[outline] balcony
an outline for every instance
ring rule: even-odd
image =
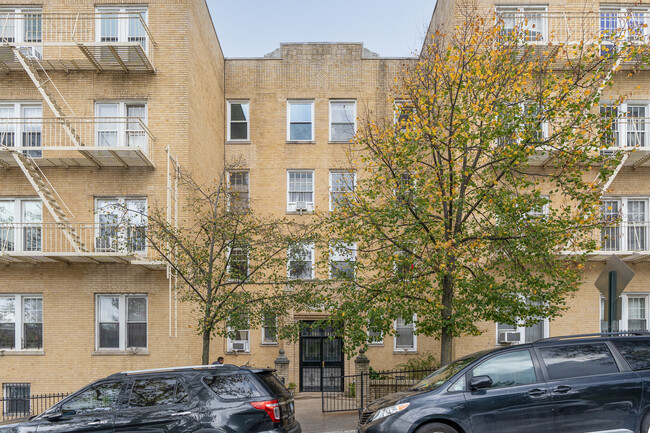
[[[114,224],[96,223],[0,223],[0,263],[96,263],[139,264],[154,268],[160,264],[153,260],[154,254],[147,246],[144,225],[119,226]]]
[[[14,167],[18,164],[9,151],[19,151],[32,157],[39,166],[48,167],[56,166],[69,168],[89,166],[122,167],[154,167],[153,152],[154,137],[141,118],[136,117],[114,118],[91,117],[93,118],[0,118],[0,166],[7,168]]]
[[[626,262],[633,263],[650,261],[650,221],[629,221],[605,227],[594,233],[595,238],[599,240],[599,245],[597,250],[588,253],[586,257],[588,261],[605,261],[613,255],[617,256],[622,260]],[[569,257],[582,253],[578,251],[566,250],[560,254],[564,257]]]
[[[155,41],[141,12],[56,13],[43,13],[38,10],[26,13],[0,12],[0,71],[19,71],[24,70],[13,51],[18,48],[24,56],[48,70],[74,71],[89,70],[100,72],[107,71],[130,72],[155,72],[153,58]]]

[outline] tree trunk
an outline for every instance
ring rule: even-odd
[[[210,364],[209,355],[210,344],[211,338],[211,333],[208,329],[203,329],[203,333],[202,338],[203,342],[202,355],[202,365],[206,365]]]
[[[449,275],[443,277],[442,282],[442,310],[441,312],[444,324],[443,324],[441,332],[441,364],[445,365],[452,361],[453,336],[451,330],[451,326],[448,324],[452,314],[452,305],[454,293],[454,286],[453,281]]]

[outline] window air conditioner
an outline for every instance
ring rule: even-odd
[[[247,341],[237,340],[233,341],[232,342],[232,350],[236,352],[240,352],[246,351],[247,345]]]
[[[307,202],[303,201],[300,201],[296,202],[296,211],[308,211]]]
[[[521,334],[520,332],[510,331],[499,331],[498,338],[498,342],[504,344],[512,344],[519,343],[521,340]]]
[[[605,149],[601,149],[600,151],[600,155],[603,156],[611,156],[615,154],[617,150],[618,149],[612,148],[609,148]]]
[[[28,59],[33,60],[42,60],[42,54],[38,48],[33,46],[28,46],[26,47],[19,47],[20,52]]]

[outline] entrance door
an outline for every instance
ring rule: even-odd
[[[300,392],[312,392],[331,391],[338,392],[342,391],[343,362],[342,339],[335,336],[335,329],[331,326],[312,326],[314,322],[305,322],[300,338]]]

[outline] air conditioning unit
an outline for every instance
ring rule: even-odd
[[[512,344],[519,343],[521,340],[521,334],[520,332],[510,331],[499,331],[498,338],[498,342],[502,344]]]
[[[232,344],[232,350],[236,352],[243,352],[247,350],[247,341],[243,341],[235,340],[236,341],[232,341],[231,346]]]
[[[33,60],[42,60],[42,54],[40,50],[36,47],[32,46],[29,46],[25,47],[19,47],[19,51],[28,59]]]
[[[115,238],[100,237],[96,237],[95,241],[95,252],[117,252],[117,239]]]
[[[306,201],[299,201],[297,202],[296,203],[296,211],[306,211],[308,210],[308,206]]]
[[[290,212],[312,212],[314,207],[313,203],[308,202],[304,201],[299,201],[295,203],[289,203],[288,205],[288,209],[286,209]]]
[[[617,151],[617,149],[613,148],[609,148],[605,149],[601,149],[600,151],[600,155],[605,156],[610,156],[614,155]]]

